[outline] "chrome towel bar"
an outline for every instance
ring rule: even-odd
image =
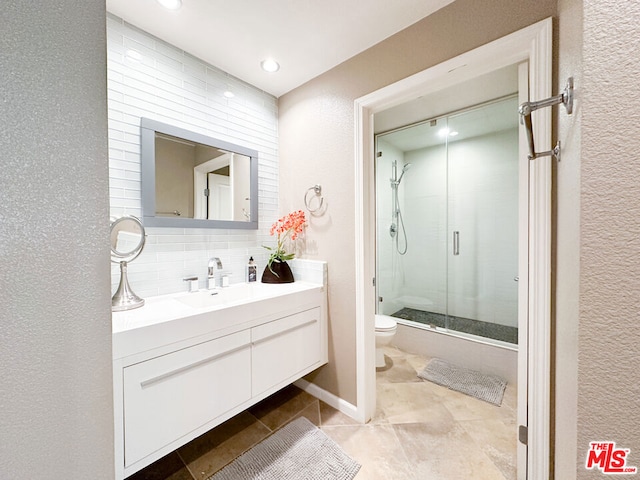
[[[540,157],[547,156],[552,156],[560,161],[560,141],[552,150],[543,152],[536,152],[535,149],[533,129],[531,117],[531,113],[539,109],[555,105],[562,103],[570,116],[573,110],[574,91],[573,88],[573,77],[569,77],[564,90],[561,94],[549,98],[544,100],[528,102],[522,103],[519,108],[519,113],[521,117],[521,122],[525,125],[529,151],[528,159],[533,160]]]

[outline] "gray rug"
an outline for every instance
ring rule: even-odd
[[[506,385],[506,381],[499,377],[485,374],[472,370],[455,366],[441,359],[434,358],[430,361],[423,371],[418,374],[419,377],[445,387],[471,396],[498,406],[501,405]]]
[[[210,480],[349,480],[354,478],[361,466],[344,453],[336,443],[303,416],[286,425],[227,465],[221,470],[208,478]]]

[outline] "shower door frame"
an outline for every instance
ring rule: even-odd
[[[375,276],[376,270],[374,165],[374,114],[413,99],[510,65],[529,62],[529,99],[534,100],[550,97],[552,88],[552,18],[544,20],[378,90],[355,101],[356,253],[356,345],[357,377],[357,418],[364,423],[374,414],[376,401],[374,316],[376,297]],[[528,163],[528,210],[525,219],[524,254],[520,252],[519,265],[527,270],[520,272],[520,288],[524,290],[526,300],[519,305],[520,319],[518,369],[518,423],[527,427],[527,446],[518,441],[518,480],[547,478],[550,472],[551,407],[550,402],[551,354],[551,174],[552,166],[550,157],[543,157]],[[537,143],[542,150],[551,149],[551,108],[535,112],[532,119]]]

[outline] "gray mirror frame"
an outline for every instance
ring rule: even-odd
[[[258,229],[258,151],[240,146],[147,118],[141,118],[140,133],[142,217],[144,225],[150,227],[197,228],[242,229]],[[250,220],[246,222],[242,221],[198,219],[174,217],[159,217],[155,215],[156,210],[155,171],[155,138],[156,132],[176,137],[250,157]]]

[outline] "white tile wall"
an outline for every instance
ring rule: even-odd
[[[232,283],[244,282],[246,265],[250,255],[255,258],[260,275],[268,256],[262,245],[273,245],[275,241],[269,234],[269,228],[278,217],[278,110],[276,98],[128,24],[121,19],[109,14],[107,19],[110,195],[112,217],[127,214],[141,217],[140,158],[139,126],[141,116],[150,118],[257,150],[259,154],[259,230],[180,229],[147,228],[147,245],[140,257],[129,265],[128,275],[131,288],[142,297],[176,292],[186,289],[182,277],[195,275],[200,277],[200,286],[204,288],[207,262],[212,255],[219,257]],[[118,268],[115,264],[112,269],[112,291],[116,289],[120,277]],[[142,56],[135,61],[126,53],[132,49]],[[225,90],[231,90],[236,96],[230,99],[223,96]]]
[[[327,262],[314,260],[296,258],[289,262],[293,275],[296,280],[304,281],[321,284],[326,286],[328,278]]]

